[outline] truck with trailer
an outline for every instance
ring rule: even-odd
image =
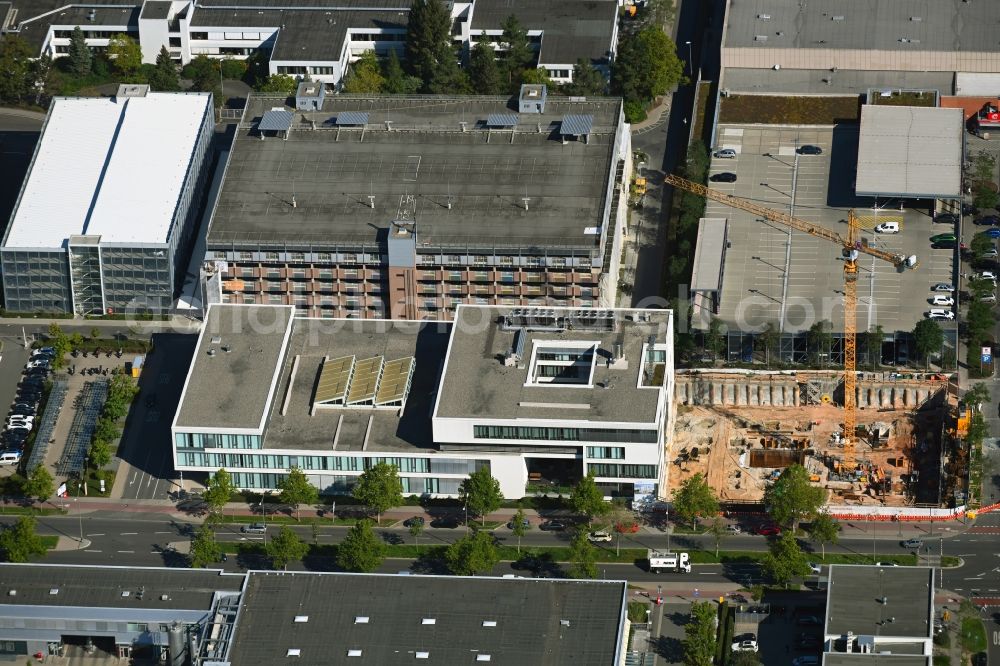
[[[657,551],[649,548],[647,555],[649,564],[649,568],[652,573],[659,573],[662,571],[672,571],[686,573],[691,573],[691,567],[689,553],[683,552]]]

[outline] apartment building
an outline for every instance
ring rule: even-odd
[[[210,305],[172,426],[174,467],[179,471],[211,473],[225,467],[240,488],[272,491],[293,466],[301,469],[315,486],[328,493],[348,493],[363,472],[380,461],[396,465],[406,495],[457,496],[461,482],[477,469],[488,468],[507,498],[520,498],[533,489],[568,487],[591,471],[606,494],[642,502],[665,489],[663,454],[674,416],[673,393],[672,311],[661,310],[607,310],[564,308],[514,308],[461,305],[455,322],[296,318],[292,306]]]
[[[632,175],[630,136],[619,99],[548,97],[544,86],[525,86],[517,100],[497,97],[436,97],[433,102],[390,96],[327,96],[315,110],[292,112],[283,98],[251,96],[235,139],[208,234],[206,261],[212,290],[206,302],[294,305],[299,316],[422,319],[450,318],[459,304],[614,307],[622,242],[626,226],[626,198],[620,195]]]
[[[147,86],[123,85],[112,98],[54,98],[0,249],[5,309],[17,312],[62,312],[80,315],[98,315],[141,311],[166,312],[172,305],[187,259],[194,221],[205,184],[214,119],[211,93],[150,93]]]

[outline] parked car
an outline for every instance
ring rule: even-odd
[[[792,660],[792,666],[818,666],[820,662],[818,656],[810,655],[803,655],[796,658]]]
[[[997,303],[997,297],[995,291],[994,293],[984,294],[981,295],[976,298],[977,301],[987,303]]]
[[[963,215],[975,215],[979,213],[979,209],[972,204],[968,203],[962,203],[961,207],[961,211]]]
[[[898,222],[885,222],[877,225],[874,229],[875,233],[891,234],[895,234],[899,233],[900,229]]]
[[[913,538],[901,541],[900,544],[903,548],[917,549],[921,548],[924,544],[920,539]]]
[[[954,299],[949,295],[934,295],[930,300],[931,304],[935,306],[946,306],[950,307],[954,305]]]
[[[809,568],[811,573],[816,574],[821,574],[822,570],[822,565],[814,562],[808,562],[807,564]]]
[[[738,535],[743,533],[742,529],[739,525],[735,524],[727,525],[727,530],[730,534],[734,534]]]
[[[757,534],[765,536],[777,536],[781,534],[781,528],[776,525],[763,525],[758,528]]]
[[[566,529],[566,523],[556,520],[550,520],[544,522],[540,525],[540,529],[547,531],[560,531]]]
[[[758,646],[756,634],[750,633],[740,635],[736,636],[735,635],[731,648],[733,652],[745,651],[758,652]]]
[[[819,155],[823,153],[823,151],[821,147],[813,145],[803,145],[798,149],[798,153],[802,155]]]
[[[735,150],[730,148],[726,148],[718,150],[714,153],[714,157],[724,159],[729,159],[736,158],[737,154]]]
[[[403,521],[403,525],[408,528],[417,525],[423,527],[425,522],[424,517],[420,516],[414,516]]]
[[[994,227],[979,233],[978,235],[981,235],[996,239],[1000,238],[1000,228],[996,228]]]
[[[987,215],[974,220],[974,223],[978,225],[989,226],[1000,226],[1000,218],[992,215]]]
[[[955,318],[955,314],[952,310],[936,309],[931,309],[924,314],[927,319],[938,320],[952,320]]]
[[[522,527],[526,529],[530,528],[530,521],[526,518],[522,520]],[[514,521],[512,520],[507,523],[507,529],[514,529]]]
[[[934,223],[943,223],[954,224],[958,222],[958,216],[952,213],[940,213],[935,215],[933,219]]]
[[[589,542],[595,543],[604,542],[608,542],[612,541],[612,537],[610,533],[603,531],[595,531],[588,533],[587,538]]]
[[[900,566],[899,564],[892,562],[876,562],[876,566],[885,568],[888,567],[896,567]]]
[[[951,293],[955,291],[955,288],[951,283],[936,283],[931,287],[931,291],[938,292],[946,292]]]
[[[41,359],[37,360],[31,360],[26,364],[25,369],[29,369],[41,367],[45,368],[49,367],[49,361],[46,359]]]
[[[995,245],[983,251],[981,258],[989,259],[993,259],[997,258],[1000,254],[997,249]]]
[[[796,624],[800,626],[820,626],[821,622],[817,616],[811,615],[802,615],[796,620]]]
[[[436,528],[456,529],[460,523],[459,519],[453,516],[439,516],[432,519],[429,527]]]
[[[251,524],[243,525],[240,529],[241,533],[250,534],[262,534],[266,532],[266,525],[263,523],[249,523]]]
[[[973,275],[973,279],[980,280],[987,280],[991,281],[996,282],[997,280],[996,274],[991,271],[982,271]]]
[[[933,236],[929,239],[931,243],[952,242],[956,242],[957,238],[954,234],[946,233],[942,233]]]
[[[731,183],[736,182],[737,178],[736,173],[726,172],[722,172],[720,173],[714,174],[709,177],[710,182],[714,182]]]
[[[822,641],[819,636],[803,634],[798,640],[796,646],[798,650],[810,650],[819,649],[822,645]]]

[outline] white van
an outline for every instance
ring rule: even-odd
[[[884,222],[875,226],[874,230],[876,233],[891,234],[896,234],[900,232],[900,227],[898,222]]]
[[[6,452],[0,453],[0,465],[18,465],[21,459],[21,453],[14,451],[8,451]]]

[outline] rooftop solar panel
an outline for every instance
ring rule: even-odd
[[[383,356],[378,356],[356,362],[354,376],[350,386],[347,400],[347,404],[356,404],[370,401],[375,397],[383,366]]]
[[[288,131],[291,126],[293,118],[293,112],[283,109],[273,109],[264,113],[258,127],[259,131]]]
[[[315,402],[320,403],[340,402],[346,399],[354,368],[355,356],[349,356],[325,361],[321,366],[319,382],[316,389]]]
[[[350,125],[365,125],[368,123],[369,113],[365,112],[342,112],[337,115],[335,119],[335,124],[339,126]]]
[[[561,124],[561,129],[560,131],[562,135],[576,136],[587,135],[591,133],[593,122],[593,115],[564,115]]]
[[[385,364],[375,401],[376,405],[386,405],[404,400],[409,391],[414,363],[413,357],[408,357],[391,361]]]
[[[515,127],[518,123],[518,114],[490,114],[487,119],[487,126],[491,128]]]

